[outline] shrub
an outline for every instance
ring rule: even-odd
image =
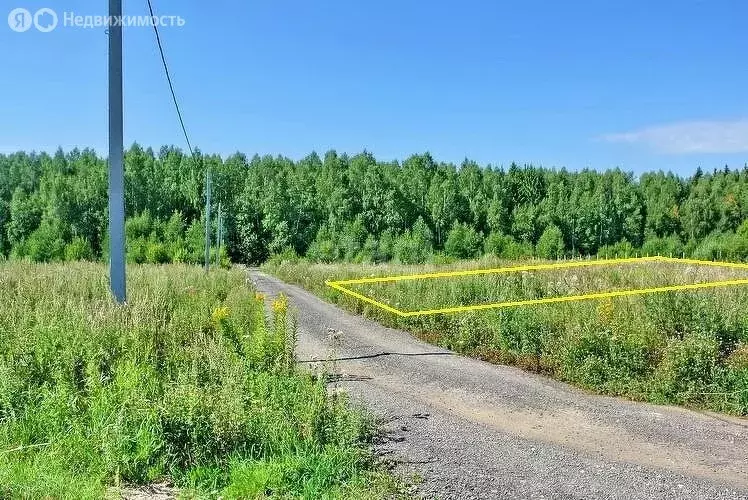
[[[346,261],[354,261],[362,250],[367,239],[368,235],[361,216],[358,216],[355,220],[346,224],[340,233],[337,238],[337,245],[342,256]]]
[[[635,257],[641,253],[628,241],[624,239],[612,245],[604,245],[598,249],[597,255],[602,258],[620,258]]]
[[[421,241],[413,237],[410,233],[406,233],[396,238],[394,248],[395,260],[400,263],[405,264],[420,264],[425,263],[430,252],[430,250],[423,246]]]
[[[537,256],[541,258],[550,260],[559,258],[564,252],[564,241],[562,231],[555,225],[552,224],[548,226],[540,237],[537,244],[536,249]]]
[[[484,253],[502,257],[506,248],[510,245],[514,243],[513,237],[497,232],[491,232],[485,240],[484,245]]]
[[[147,209],[138,215],[128,218],[125,224],[125,232],[127,240],[134,240],[140,238],[149,238],[154,228],[154,222]]]
[[[533,256],[533,247],[531,243],[527,242],[521,242],[511,241],[503,250],[500,256],[506,259],[513,260],[521,260],[529,258]]]
[[[642,247],[641,252],[642,255],[655,256],[659,255],[664,256],[681,257],[684,252],[684,246],[677,235],[672,235],[665,237],[650,237],[646,239]]]
[[[458,260],[442,252],[436,252],[431,254],[428,260],[429,263],[435,265],[445,265],[452,264]]]
[[[167,250],[166,245],[160,242],[152,241],[148,241],[146,247],[146,262],[153,264],[164,264],[170,262],[170,256]]]
[[[170,257],[171,257],[171,262],[176,263],[189,263],[189,253],[187,249],[186,243],[182,240],[178,240],[172,242],[168,244]]]
[[[391,260],[394,258],[395,248],[395,237],[391,230],[387,229],[380,235],[377,250],[375,257],[375,262],[386,262]]]
[[[185,233],[185,241],[188,257],[187,262],[192,263],[200,263],[204,261],[205,247],[205,225],[203,220],[195,220],[188,228]]]
[[[405,264],[420,264],[425,263],[428,257],[432,252],[433,248],[432,243],[432,233],[421,217],[419,217],[412,229],[397,237],[395,242],[394,249],[395,259],[399,262]]]
[[[716,373],[719,348],[718,341],[709,333],[695,332],[685,336],[683,339],[673,338],[669,340],[663,354],[663,358],[656,371],[656,375],[660,390],[665,397],[683,403],[704,399],[703,393],[707,392]]]
[[[465,259],[477,257],[480,253],[482,247],[483,239],[482,235],[470,226],[463,223],[455,223],[449,232],[445,244],[445,251],[447,255],[458,258]]]
[[[20,247],[21,256],[26,257],[35,262],[47,262],[64,260],[65,254],[65,236],[59,224],[51,221],[43,221],[41,225],[36,229]]]
[[[691,252],[694,258],[702,260],[740,260],[748,257],[748,241],[738,234],[720,233],[712,233],[694,246]]]
[[[94,259],[94,254],[88,241],[80,237],[75,237],[72,241],[65,246],[64,257],[66,261],[79,261],[83,260],[90,261]]]
[[[168,243],[184,239],[185,223],[181,212],[174,212],[170,218],[163,225],[162,229],[164,241]]]
[[[355,262],[360,263],[372,263],[377,261],[378,253],[378,244],[376,239],[372,234],[368,234],[361,249],[355,258]]]
[[[728,366],[737,370],[748,369],[748,344],[739,344],[730,354],[726,361]]]
[[[742,238],[748,240],[748,218],[746,218],[736,230],[736,234]]]
[[[148,241],[145,237],[141,236],[134,239],[128,239],[126,243],[126,257],[128,263],[142,264],[148,262]]]
[[[299,262],[300,258],[296,252],[292,247],[288,246],[281,252],[277,254],[272,255],[268,260],[268,264],[279,265],[285,264],[287,263],[291,264],[295,264]]]

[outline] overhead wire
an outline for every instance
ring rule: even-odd
[[[158,27],[156,22],[151,22],[153,27],[166,78],[171,92],[172,98],[185,139],[192,158],[196,161],[196,157],[189,138],[184,122],[180,107],[175,92],[173,83],[165,55]],[[151,16],[151,20],[155,19],[154,11],[151,0],[147,0],[149,11]]]

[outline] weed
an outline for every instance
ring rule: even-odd
[[[495,259],[455,262],[445,266],[351,265],[324,265],[299,262],[267,265],[267,270],[286,280],[295,282],[331,301],[394,327],[406,329],[426,340],[457,351],[499,363],[513,364],[529,370],[540,372],[603,393],[662,403],[672,403],[748,415],[748,287],[675,292],[601,300],[518,307],[510,309],[402,318],[326,287],[323,282],[372,276],[388,276],[439,271],[503,267],[509,264]],[[577,269],[553,272],[523,273],[360,285],[359,292],[406,311],[564,295],[724,279],[736,271],[668,263],[649,263],[639,266]]]
[[[170,480],[188,497],[252,498],[267,495],[314,498],[372,497],[372,490],[384,494],[388,482],[375,472],[365,444],[370,429],[361,414],[350,409],[344,397],[330,397],[325,386],[296,371],[293,360],[294,326],[285,297],[275,299],[270,320],[265,317],[263,297],[248,287],[241,271],[216,270],[207,275],[201,269],[180,265],[130,267],[128,306],[118,306],[110,299],[104,267],[93,264],[40,265],[0,262],[0,498],[102,498],[110,487]]]

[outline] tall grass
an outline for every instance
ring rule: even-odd
[[[598,392],[654,402],[713,409],[748,416],[748,287],[720,288],[627,297],[415,317],[400,317],[324,286],[326,280],[419,273],[448,269],[472,269],[513,265],[490,258],[444,266],[342,265],[278,262],[267,265],[267,270],[286,280],[295,282],[329,300],[391,326],[408,330],[426,340],[466,354],[543,373]],[[540,271],[518,276],[492,276],[400,282],[396,284],[359,285],[357,290],[406,311],[506,300],[564,295],[611,289],[624,289],[730,278],[735,272],[661,263],[649,263],[632,267],[590,268],[554,272]]]
[[[269,495],[312,498],[375,497],[387,486],[371,472],[372,462],[362,443],[371,429],[366,417],[350,408],[342,397],[329,395],[323,383],[294,370],[294,335],[285,298],[279,297],[272,302],[272,319],[267,321],[262,297],[249,287],[243,272],[218,270],[207,276],[199,269],[186,266],[133,266],[129,275],[129,305],[119,308],[109,298],[105,268],[94,264],[37,265],[24,263],[0,263],[0,498],[100,498],[118,486],[169,479],[186,495],[232,498],[254,498]]]

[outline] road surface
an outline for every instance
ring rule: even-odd
[[[561,383],[511,367],[499,366],[464,357],[420,341],[407,333],[385,327],[326,303],[308,292],[253,269],[249,274],[259,290],[269,296],[285,293],[298,314],[298,361],[315,369],[327,369],[335,375],[335,384],[383,420],[386,433],[376,452],[397,462],[396,473],[420,482],[417,493],[423,497],[444,499],[489,498],[565,499],[748,498],[748,419],[626,401],[616,398],[593,395]]]

